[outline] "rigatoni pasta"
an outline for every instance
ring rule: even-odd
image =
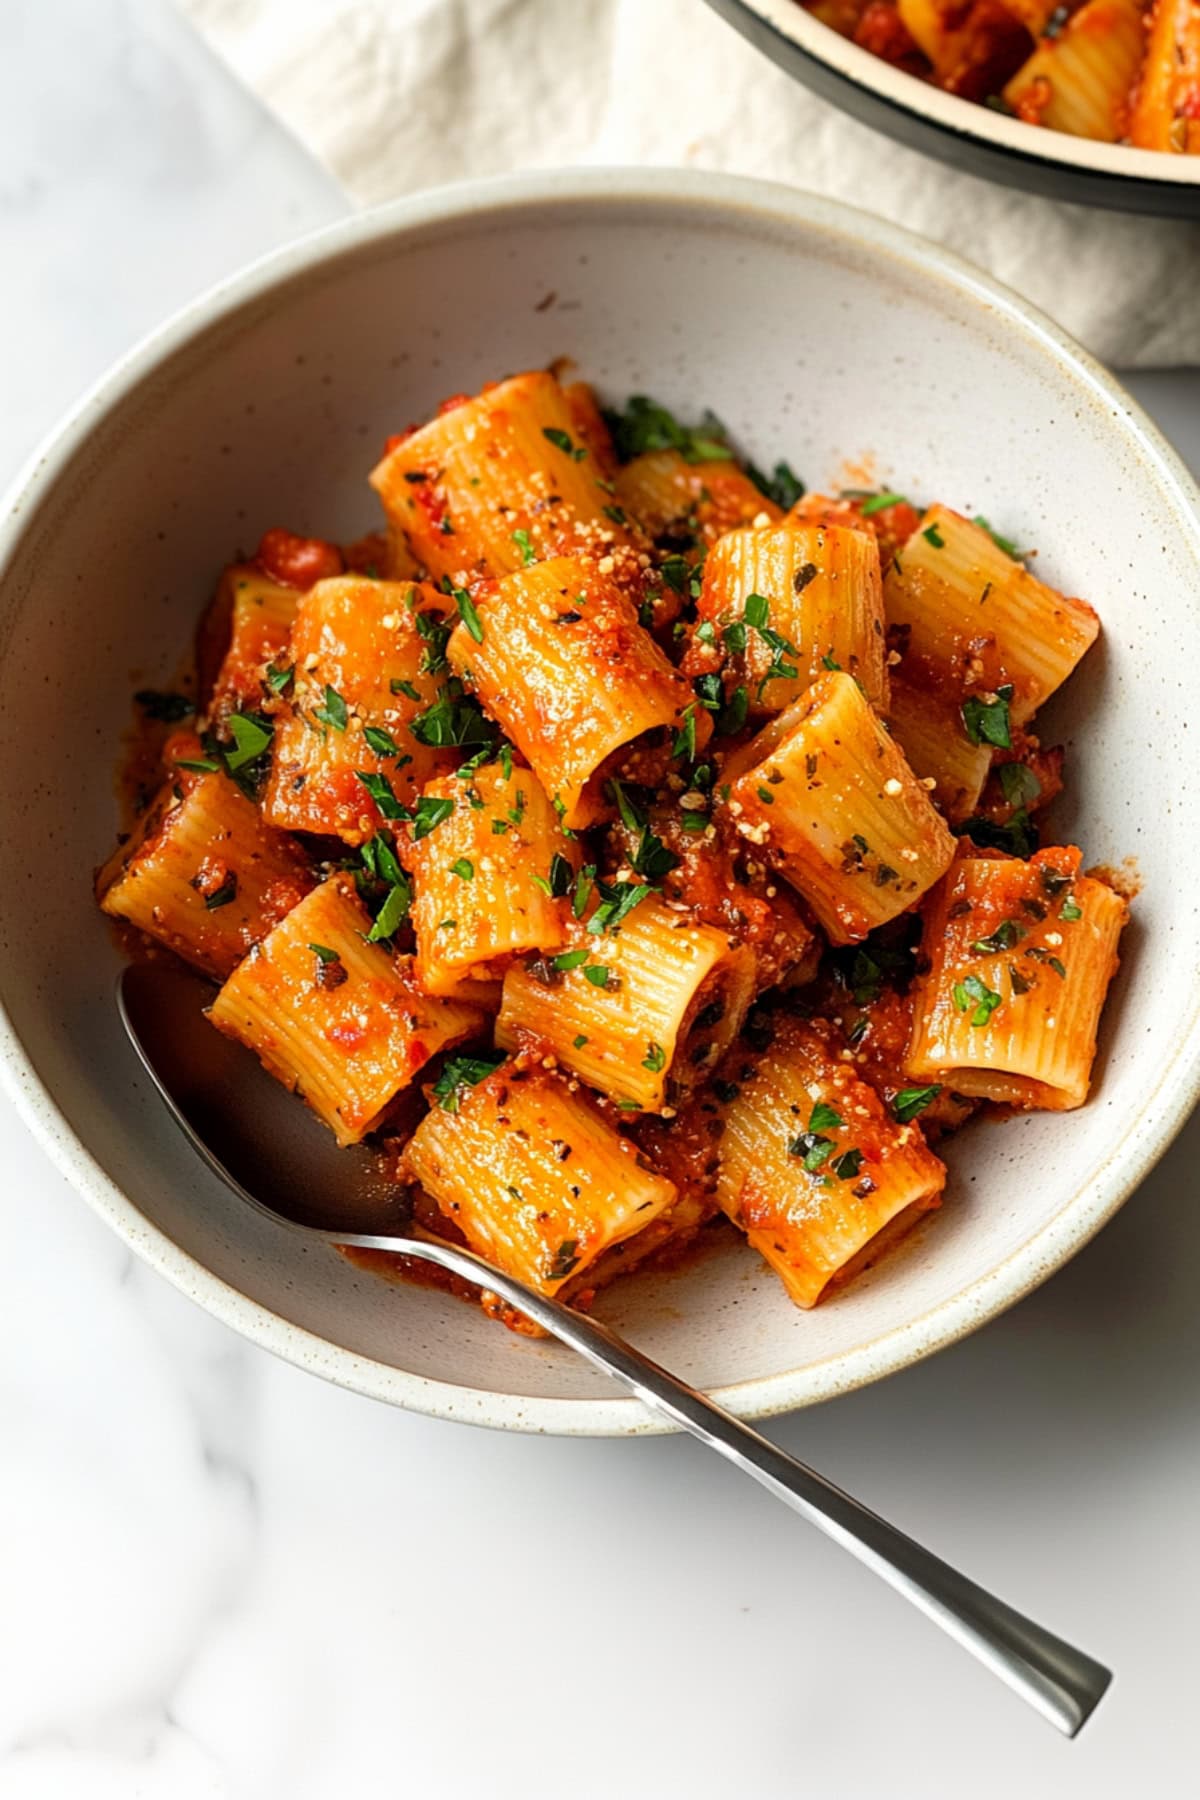
[[[424,790],[425,816],[445,815],[434,829],[410,837],[405,857],[416,888],[412,916],[417,942],[417,968],[423,985],[430,993],[472,997],[473,988],[500,980],[515,957],[534,951],[549,953],[559,950],[565,940],[566,914],[563,897],[571,890],[580,858],[575,840],[567,837],[546,794],[531,770],[514,765],[511,757],[429,783]]]
[[[739,1057],[725,1086],[716,1188],[720,1206],[776,1271],[798,1306],[809,1307],[889,1230],[893,1237],[939,1201],[947,1176],[944,1165],[927,1149],[918,1127],[889,1118],[879,1098],[815,1027],[799,1019],[782,1024],[762,1054]]]
[[[1080,853],[1074,847],[1037,852],[1029,862],[965,857],[957,861],[929,905],[923,949],[929,968],[920,976],[906,1071],[914,1081],[942,1083],[958,1092],[1024,1108],[1067,1110],[1080,1106],[1087,1096],[1101,1010],[1117,963],[1118,940],[1127,916],[1126,902],[1108,886],[1079,873]]]
[[[440,623],[444,598],[427,585],[344,576],[316,583],[299,601],[288,645],[289,665],[283,669],[263,809],[268,820],[284,829],[335,835],[356,846],[372,836],[381,823],[400,816],[430,778],[448,765],[437,706],[439,690],[431,663],[430,644],[443,644],[447,633]]]
[[[405,1155],[408,1172],[435,1199],[472,1248],[505,1272],[525,1280],[540,1292],[551,1295],[592,1267],[603,1254],[658,1218],[676,1198],[674,1185],[648,1168],[631,1140],[620,1136],[592,1101],[556,1075],[509,1061],[488,1073],[478,1063],[458,1072],[451,1064],[441,1103],[433,1105],[411,1138]]]
[[[544,558],[572,554],[601,557],[630,542],[629,527],[576,423],[577,415],[552,374],[536,371],[495,384],[473,399],[455,398],[434,421],[396,441],[371,476],[395,530],[403,537],[417,563],[436,580],[505,575]]]
[[[556,1059],[609,1098],[635,1109],[658,1113],[709,1074],[740,1029],[754,991],[755,958],[749,947],[665,904],[638,882],[604,883],[582,917],[571,918],[561,953],[508,971],[495,1038],[505,1048],[545,1045]]]
[[[1069,847],[1038,844],[1063,775],[1064,750],[1039,740],[1036,710],[1076,667],[1099,629],[1092,607],[1035,579],[1018,549],[986,522],[885,489],[806,494],[790,464],[749,465],[713,414],[689,426],[647,395],[611,412],[586,385],[534,372],[486,388],[394,441],[375,475],[388,527],[346,547],[276,528],[225,574],[204,625],[198,680],[179,693],[141,690],[137,777],[152,794],[97,880],[107,914],[222,983],[208,1016],[307,1102],[342,1145],[373,1143],[383,1183],[405,1187],[414,1236],[467,1243],[495,1266],[581,1308],[615,1278],[714,1231],[742,1235],[804,1309],[841,1288],[940,1201],[947,1170],[930,1147],[987,1103],[1065,1111],[1085,1102],[1127,902]],[[973,54],[973,8],[953,25],[925,8],[926,24]],[[534,1329],[485,1288],[484,1309],[517,1329]]]
[[[1070,598],[1040,582],[1000,544],[985,523],[972,521],[944,506],[934,506],[890,563],[883,582],[887,621],[902,643],[900,670],[914,685],[951,695],[963,705],[969,735],[976,741],[987,732],[972,728],[972,714],[1002,698],[1013,723],[1022,724],[1066,680],[1099,633],[1096,611],[1085,601]]]
[[[298,843],[265,822],[260,812],[223,770],[201,767],[199,755],[176,762],[170,778],[144,814],[133,836],[119,848],[98,875],[98,896],[105,912],[134,926],[210,976],[224,980],[247,952],[295,907],[314,883],[310,866]],[[181,752],[200,749],[199,743],[183,743]]]
[[[1096,140],[1173,153],[1200,154],[1200,127],[1195,96],[1200,92],[1200,4],[1195,0],[1073,0],[1064,5],[1042,0],[802,0],[814,17],[891,63],[954,94],[989,105],[1026,123]]]
[[[732,784],[729,803],[738,830],[805,897],[831,943],[854,942],[914,905],[942,874],[954,852],[953,838],[924,788],[850,676],[832,672],[822,676],[794,706],[774,720],[744,752],[751,765]]]
[[[372,939],[372,923],[348,875],[331,876],[301,901],[235,969],[213,1003],[209,1016],[216,1027],[251,1048],[270,1072],[301,1095],[344,1145],[357,1142],[385,1120],[390,1105],[436,1054],[479,1032],[484,1016],[468,1003],[431,996],[422,990],[411,958],[396,957]]]
[[[629,771],[629,758],[650,733],[656,735],[658,751],[669,751],[670,736],[684,730],[699,748],[713,729],[688,687],[639,620],[631,602],[603,569],[578,558],[555,558],[508,575],[480,593],[479,600],[448,642],[448,656],[453,667],[525,756],[549,795],[561,805],[563,823],[573,830],[593,824],[606,810],[605,777]]]
[[[857,680],[871,704],[886,711],[888,684],[885,660],[884,615],[878,547],[872,535],[843,527],[781,525],[728,531],[712,546],[705,560],[697,615],[683,667],[693,677],[723,666],[727,691],[744,686],[750,715],[780,712],[805,691],[824,670],[843,669]]]

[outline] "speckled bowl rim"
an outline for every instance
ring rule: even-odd
[[[1200,158],[1099,142],[1033,125],[943,90],[891,64],[825,25],[796,0],[732,0],[732,4],[813,59],[887,104],[922,119],[952,135],[1009,153],[1013,158],[1081,174],[1097,174],[1129,180],[1130,185],[1149,182],[1186,190],[1200,186]]]
[[[196,334],[296,276],[419,227],[481,219],[565,201],[596,215],[644,206],[727,214],[731,221],[756,217],[776,231],[794,226],[888,255],[924,281],[943,284],[987,313],[992,331],[1000,325],[1040,351],[1107,413],[1160,486],[1194,543],[1200,588],[1200,490],[1163,436],[1114,379],[1053,323],[1010,291],[943,248],[866,213],[769,182],[693,171],[618,168],[536,172],[432,190],[328,226],[260,260],[191,303],[138,345],[92,388],[35,453],[0,508],[0,583],[6,578],[27,524],[100,421]],[[422,1413],[505,1429],[582,1436],[650,1435],[667,1429],[632,1398],[578,1399],[535,1398],[438,1382],[363,1357],[289,1322],[210,1272],[143,1215],[79,1140],[34,1068],[0,1000],[0,1078],[22,1117],[57,1167],[141,1259],[227,1325],[274,1354],[351,1390]],[[1172,1141],[1200,1093],[1200,991],[1171,1061],[1158,1071],[1116,1151],[1024,1246],[940,1305],[848,1353],[715,1390],[721,1402],[743,1417],[764,1417],[832,1398],[906,1367],[969,1333],[1023,1297],[1067,1261],[1109,1220]]]

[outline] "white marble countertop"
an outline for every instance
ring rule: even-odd
[[[829,1544],[684,1441],[580,1442],[503,1437],[403,1415],[321,1384],[249,1347],[140,1267],[54,1172],[3,1102],[0,1273],[0,1793],[8,1800],[336,1800],[394,1795],[534,1800],[669,1797],[837,1800],[1112,1800],[1134,1788],[1169,1800],[1198,1791],[1193,1741],[1200,1388],[1196,1121],[1110,1228],[1052,1283],[964,1344],[880,1386],[771,1427],[783,1442],[1000,1592],[1115,1665],[1117,1685],[1081,1739],[1067,1745]],[[6,0],[0,15],[0,223],[7,248],[2,307],[0,473],[7,477],[61,408],[137,335],[218,275],[343,208],[337,189],[229,81],[160,0]],[[1200,373],[1146,375],[1129,384],[1200,466]]]

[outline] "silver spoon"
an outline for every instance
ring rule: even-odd
[[[125,1028],[175,1120],[211,1168],[249,1205],[286,1228],[329,1243],[399,1252],[434,1264],[477,1285],[485,1285],[634,1394],[646,1407],[700,1439],[853,1554],[961,1644],[1064,1733],[1075,1736],[1112,1681],[1110,1670],[1008,1606],[620,1338],[611,1328],[539,1293],[460,1247],[408,1238],[401,1199],[376,1175],[376,1160],[368,1150],[338,1150],[331,1134],[243,1050],[213,1029],[201,1012],[210,990],[189,974],[162,965],[140,964],[125,968],[118,985],[118,1004]]]

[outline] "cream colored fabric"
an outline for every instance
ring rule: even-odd
[[[679,164],[766,176],[851,202],[947,243],[1043,307],[1104,360],[1125,367],[1200,362],[1200,227],[1060,205],[960,174],[858,125],[784,75],[697,0],[177,0],[226,60],[364,205],[453,180],[516,169],[577,163]]]

